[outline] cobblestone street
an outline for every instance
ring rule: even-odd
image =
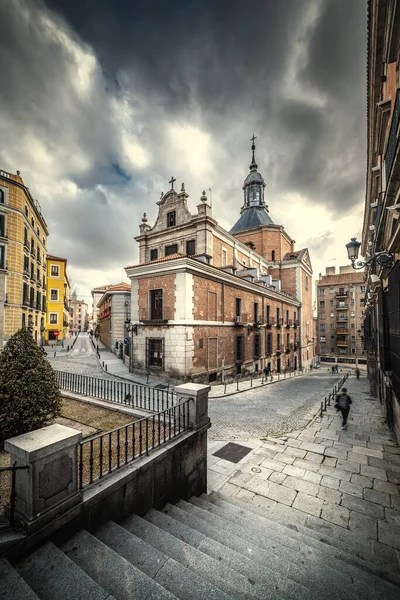
[[[219,440],[243,440],[281,433],[305,427],[314,415],[317,409],[317,404],[324,399],[338,382],[342,374],[337,375],[318,373],[308,375],[268,385],[224,398],[210,398],[209,405],[209,413],[212,424],[209,434],[210,439]]]

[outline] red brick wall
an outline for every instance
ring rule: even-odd
[[[175,312],[175,296],[176,298],[175,274],[170,274],[148,278],[143,278],[139,279],[139,315],[142,309],[148,310],[149,306],[149,291],[153,289],[163,289],[163,306],[169,309],[169,318],[173,319]]]

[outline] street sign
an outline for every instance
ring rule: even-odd
[[[128,344],[129,343],[129,339],[130,338],[126,337],[124,339],[124,344]]]
[[[57,337],[59,336],[59,332],[58,331],[54,331],[54,336]]]

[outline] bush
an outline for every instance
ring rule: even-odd
[[[45,358],[41,350],[26,329],[21,329],[9,339],[0,355],[0,441],[40,428],[47,422],[60,414],[61,400],[58,383],[54,372],[50,364]]]

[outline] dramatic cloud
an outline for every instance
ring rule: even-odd
[[[249,139],[254,131],[258,137],[256,157],[267,184],[267,200],[273,220],[284,225],[299,247],[309,246],[316,276],[336,256],[337,265],[347,263],[343,245],[352,235],[360,235],[365,165],[365,99],[366,9],[364,0],[291,0],[247,2],[240,0],[148,0],[144,2],[97,0],[2,0],[0,7],[0,68],[4,76],[0,90],[0,168],[14,172],[19,168],[25,182],[39,200],[50,231],[49,252],[67,257],[72,279],[82,294],[88,296],[92,286],[123,279],[123,267],[137,260],[135,237],[144,210],[153,223],[160,191],[167,191],[171,174],[186,185],[193,212],[203,189],[212,188],[213,214],[228,230],[239,215],[242,198],[241,186],[250,162]]]

